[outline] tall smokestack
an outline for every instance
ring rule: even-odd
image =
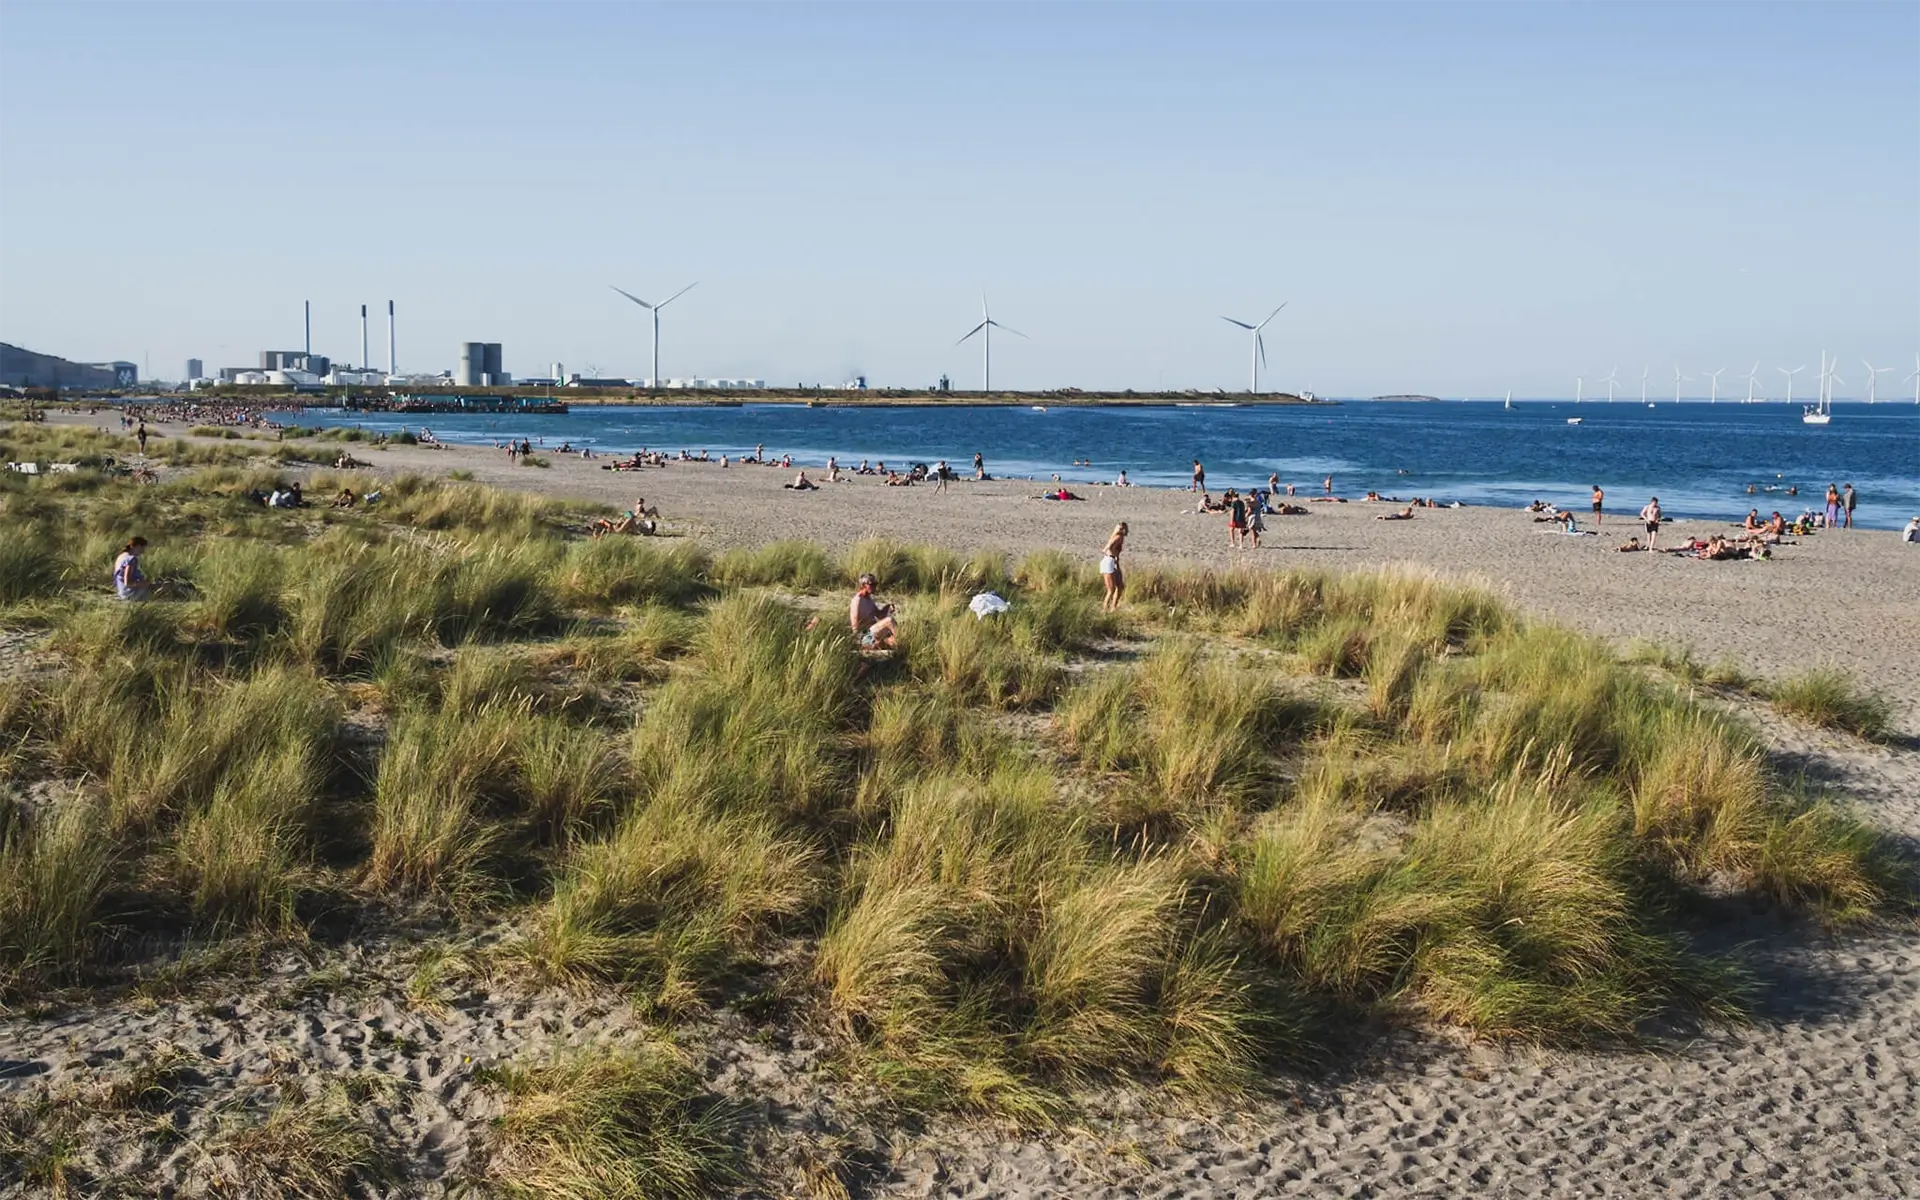
[[[311,334],[310,301],[304,301],[305,316],[304,320],[305,326],[305,353],[307,357],[311,358]]]
[[[395,316],[394,301],[388,301],[389,346],[388,375],[397,374],[396,342],[395,333]]]
[[[367,306],[362,304],[360,313],[362,324],[362,354],[360,362],[360,370],[366,370],[369,360]]]

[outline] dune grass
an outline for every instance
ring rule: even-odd
[[[1847,732],[1872,740],[1885,740],[1892,732],[1892,708],[1885,697],[1860,687],[1847,673],[1831,668],[1814,668],[1774,683],[1767,691],[1771,702],[1778,711],[1804,724]]]
[[[727,1192],[742,1176],[736,1117],[730,1107],[707,1091],[700,1076],[670,1047],[648,1044],[611,1055],[573,1058],[545,1064],[487,1069],[479,1079],[502,1095],[506,1106],[485,1166],[485,1179],[507,1196],[563,1200],[694,1200]]]
[[[190,487],[106,484],[96,496],[9,489],[0,500],[0,546],[17,530],[55,531],[0,564],[0,608],[32,612],[67,669],[0,685],[0,870],[0,992],[124,977],[127,955],[175,939],[301,938],[317,895],[373,920],[402,903],[500,929],[500,961],[551,984],[614,988],[664,1021],[759,994],[828,1033],[838,1065],[910,1109],[960,1108],[1032,1123],[1060,1119],[1076,1087],[1119,1079],[1220,1097],[1319,1051],[1358,1018],[1561,1044],[1629,1038],[1662,1011],[1730,1016],[1742,997],[1737,971],[1685,949],[1686,896],[1733,893],[1845,925],[1911,901],[1912,883],[1884,840],[1836,800],[1777,779],[1752,731],[1697,698],[1706,670],[1644,671],[1589,638],[1519,619],[1484,593],[1417,573],[1139,571],[1122,614],[1100,612],[1098,579],[1061,554],[1007,561],[871,540],[835,554],[792,542],[712,557],[682,543],[581,537],[576,509],[447,481],[396,479],[375,512],[271,514],[242,499],[249,472],[221,466]],[[528,1068],[511,1077],[493,1182],[527,1194],[698,1194],[729,1177],[694,1075],[649,1051],[637,1059]],[[193,579],[197,595],[181,603],[115,604],[97,576],[134,521],[157,535],[153,564]],[[901,643],[891,657],[863,656],[841,618],[850,577],[871,570],[902,609]],[[1880,733],[1851,685],[1822,676],[1775,692],[1809,718]],[[965,605],[984,587],[1007,596],[1011,611],[980,620]],[[679,1174],[646,1176],[654,1145]]]

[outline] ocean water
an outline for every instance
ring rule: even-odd
[[[1518,506],[1537,498],[1584,510],[1592,483],[1605,487],[1611,511],[1635,511],[1655,494],[1672,516],[1736,519],[1752,507],[1789,516],[1822,505],[1826,485],[1853,482],[1860,496],[1859,524],[1891,529],[1920,514],[1920,408],[1910,403],[1839,403],[1828,427],[1805,426],[1798,405],[1518,402],[1508,411],[1497,402],[1352,402],[1323,406],[1083,407],[925,406],[814,408],[791,404],[747,404],[741,407],[579,407],[567,415],[395,417],[308,409],[302,424],[357,424],[371,430],[429,427],[444,441],[485,444],[523,436],[551,448],[565,442],[625,453],[640,448],[738,455],[763,442],[770,457],[791,453],[797,465],[816,468],[832,454],[847,468],[865,458],[900,466],[943,459],[968,472],[977,451],[993,475],[1111,482],[1123,468],[1135,484],[1185,486],[1197,456],[1213,490],[1263,484],[1271,472],[1313,494],[1330,473],[1340,495],[1357,497],[1372,489],[1393,496]]]

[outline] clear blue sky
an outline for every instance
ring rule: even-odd
[[[836,382],[858,369],[878,383],[979,385],[979,354],[953,342],[977,321],[983,284],[1000,319],[1033,337],[996,341],[995,382],[1008,387],[1246,386],[1246,336],[1218,320],[1291,304],[1269,330],[1270,384],[1329,393],[1571,394],[1574,376],[1653,369],[1654,391],[1670,394],[1673,368],[1746,367],[1813,364],[1823,347],[1842,354],[1843,395],[1864,391],[1860,358],[1912,371],[1920,321],[1920,4],[904,5],[8,4],[0,5],[0,339],[79,359],[150,358],[155,376],[176,378],[189,354],[225,366],[301,342],[300,302],[313,300],[316,350],[358,359],[358,305],[399,301],[402,370],[452,367],[462,340],[503,341],[507,369],[647,373],[646,315],[607,289],[610,282],[649,298],[702,281],[666,313],[662,372]]]

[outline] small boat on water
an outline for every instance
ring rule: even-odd
[[[1030,407],[1032,411],[1040,413],[1046,413],[1048,410],[1047,406],[1041,405],[1034,405]]]
[[[1811,425],[1828,425],[1831,421],[1831,412],[1820,405],[1804,406],[1802,418],[1803,423]]]
[[[1577,426],[1583,424],[1583,418],[1577,417],[1568,417],[1566,423],[1570,425]]]

